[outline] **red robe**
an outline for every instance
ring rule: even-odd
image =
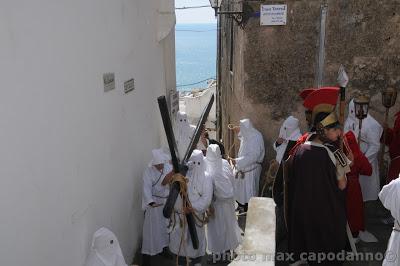
[[[389,152],[391,160],[389,167],[387,178],[387,183],[389,183],[394,179],[398,178],[400,173],[400,112],[399,112],[395,115],[396,117],[393,129],[389,128],[388,129],[387,128],[385,142],[384,140],[385,145],[389,146]],[[383,136],[382,139],[383,141]]]
[[[349,226],[352,232],[356,234],[360,231],[365,231],[364,210],[363,199],[362,192],[359,180],[359,175],[371,176],[372,172],[372,167],[368,160],[365,156],[361,151],[358,144],[355,136],[353,132],[350,131],[345,134],[345,137],[354,156],[353,163],[351,167],[351,171],[347,174],[348,184],[347,182],[346,205],[346,209]]]

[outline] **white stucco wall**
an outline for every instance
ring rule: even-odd
[[[143,213],[141,209],[141,174],[150,158],[150,150],[160,144],[160,121],[156,98],[175,84],[174,37],[173,32],[159,42],[159,1],[139,0],[5,0],[0,2],[0,72],[1,82],[0,113],[0,266],[83,266],[90,245],[92,234],[100,227],[105,226],[112,230],[118,237],[127,262],[131,260],[141,237]],[[116,90],[104,93],[102,75],[106,72],[115,72]],[[123,91],[123,81],[135,78],[136,90],[126,95]],[[159,0],[169,2],[173,5],[173,0]]]
[[[216,96],[216,83],[212,84],[206,89],[198,93],[192,94],[188,96],[184,96],[180,98],[180,110],[185,112],[187,115],[190,123],[196,126],[205,107],[208,103],[212,95]],[[206,127],[215,129],[216,121],[216,99],[215,99],[212,107],[209,114],[208,119],[206,123]],[[216,131],[210,131],[209,134],[211,138],[216,139]]]

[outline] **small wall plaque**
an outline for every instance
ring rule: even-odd
[[[104,92],[107,92],[115,89],[115,74],[113,73],[105,73],[103,74]]]
[[[260,25],[263,26],[267,26],[272,25],[270,26],[279,25],[286,25],[287,19],[287,5],[261,5],[260,18]]]
[[[170,93],[170,102],[171,106],[170,111],[171,109],[171,115],[174,116],[179,110],[179,92],[175,90],[171,90]]]
[[[124,90],[126,94],[134,90],[135,88],[134,79],[130,79],[130,80],[124,82]]]

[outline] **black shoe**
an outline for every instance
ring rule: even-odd
[[[170,251],[168,247],[165,247],[160,255],[165,258],[171,260],[175,257],[174,256]]]

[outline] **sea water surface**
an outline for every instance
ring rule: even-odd
[[[201,82],[199,81],[216,78],[216,63],[217,41],[217,23],[214,24],[177,24],[176,27],[175,43],[176,51],[176,67],[177,89],[181,91],[189,90],[193,88],[207,88],[207,82],[205,81]]]

